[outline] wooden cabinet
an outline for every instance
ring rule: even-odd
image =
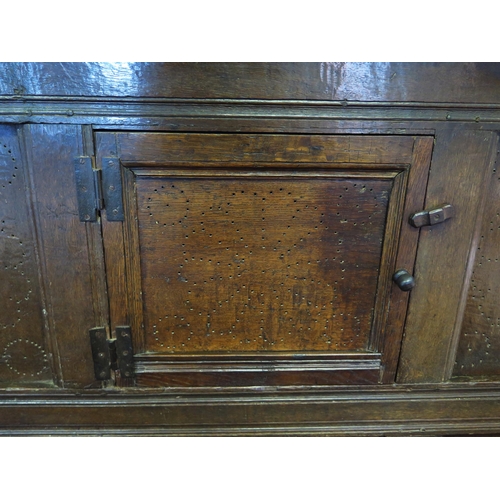
[[[143,64],[144,79],[132,95],[94,65],[65,65],[67,97],[61,97],[58,67],[34,94],[14,99],[8,85],[23,75],[23,65],[4,64],[0,66],[3,106],[0,118],[0,300],[0,431],[7,434],[55,432],[167,434],[389,434],[429,432],[439,434],[495,432],[500,425],[499,311],[496,303],[498,210],[497,144],[500,96],[497,73],[486,65],[397,65],[399,87],[375,94],[381,77],[375,64],[366,85],[366,101],[347,92],[345,85],[360,79],[359,66],[344,66],[344,96],[332,102],[308,65],[180,65]],[[464,72],[472,78],[469,93],[451,77]],[[425,91],[414,83],[423,70],[434,84]],[[405,291],[394,280],[398,271],[414,278]],[[412,215],[438,208],[421,224],[411,224]],[[231,86],[222,85],[222,73],[236,76]],[[289,76],[298,77],[299,91],[292,91]],[[406,88],[407,101],[400,101],[400,87]],[[453,102],[439,102],[446,93]]]
[[[398,268],[413,270],[419,230],[409,225],[409,216],[423,207],[433,141],[431,137],[334,135],[98,133],[96,159],[102,170],[104,199],[103,236],[111,314],[111,326],[131,325],[137,385],[183,386],[316,385],[389,382],[394,380],[409,294],[396,287],[391,278]]]

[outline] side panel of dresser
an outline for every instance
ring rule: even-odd
[[[62,387],[86,387],[95,382],[87,331],[100,321],[98,307],[99,301],[95,299],[99,275],[105,271],[96,267],[102,259],[89,249],[96,240],[98,245],[100,224],[88,225],[79,222],[73,157],[86,153],[82,127],[69,125],[26,125],[23,129],[28,170],[31,178],[31,194],[33,202],[33,217],[39,252],[39,272],[45,304],[46,316],[45,333],[47,349],[54,360],[53,366],[55,382]]]
[[[450,379],[455,359],[475,254],[478,235],[477,227],[485,205],[484,193],[490,180],[490,173],[496,155],[497,135],[491,132],[470,129],[461,125],[450,125],[437,129],[436,134],[436,143],[433,156],[425,206],[431,208],[445,202],[453,204],[456,211],[454,218],[444,224],[422,227],[415,269],[416,286],[412,292],[397,379],[398,383],[439,383]]]
[[[10,125],[0,125],[0,387],[27,387],[52,385],[51,354],[46,344],[44,321],[46,310],[39,284],[39,280],[35,233],[32,217],[30,193],[30,178],[20,144],[19,127]]]
[[[497,155],[495,164],[491,165],[487,173],[487,181],[488,185],[484,193],[484,210],[478,222],[477,235],[473,249],[475,256],[473,272],[468,290],[465,314],[460,336],[457,355],[453,375],[457,377],[467,377],[496,379],[500,378],[500,178]]]

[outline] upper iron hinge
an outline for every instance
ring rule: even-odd
[[[106,327],[97,327],[89,330],[90,340],[94,365],[94,372],[97,380],[110,380],[112,377],[112,370],[122,379],[133,379],[134,375],[133,352],[131,334],[131,330],[129,326],[117,326],[115,329],[115,338],[107,338]]]
[[[98,212],[103,209],[103,204],[101,192],[101,181],[100,170],[95,168],[95,158],[88,156],[81,156],[74,159],[76,186],[80,221],[85,222],[93,222],[97,220]]]
[[[74,158],[75,173],[78,203],[80,221],[85,222],[93,222],[97,221],[98,215],[104,208],[106,211],[106,217],[108,221],[124,221],[124,214],[122,196],[122,186],[120,164],[119,159],[115,157],[107,157],[102,159],[101,168],[96,167],[95,158],[90,156],[81,156]]]

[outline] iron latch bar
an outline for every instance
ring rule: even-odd
[[[446,203],[427,211],[418,212],[410,216],[409,221],[412,226],[419,228],[424,226],[435,225],[443,222],[455,215],[454,207],[450,203]]]

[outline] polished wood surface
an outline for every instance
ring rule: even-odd
[[[486,180],[488,186],[484,192],[484,210],[475,228],[479,231],[475,240],[473,273],[470,282],[459,343],[453,374],[457,377],[480,378],[497,378],[500,374],[500,365],[498,355],[500,351],[500,293],[498,276],[499,272],[500,248],[500,181],[497,162],[487,171]]]
[[[500,430],[500,391],[496,388],[457,384],[453,387],[430,385],[397,387],[355,386],[336,390],[315,388],[314,392],[294,389],[290,391],[267,391],[263,388],[202,391],[186,391],[186,389],[139,390],[95,392],[89,389],[82,394],[48,391],[43,394],[9,394],[2,397],[0,435],[54,435],[201,436],[402,436],[465,435],[498,434]]]
[[[94,377],[86,332],[95,325],[90,258],[85,224],[79,223],[73,166],[66,160],[80,154],[83,146],[81,129],[75,126],[57,125],[30,125],[26,131],[28,162],[33,178],[32,192],[34,197],[36,231],[40,242],[40,274],[47,299],[46,316],[46,336],[51,355],[54,359],[55,368],[54,379],[64,387],[81,387],[94,383]],[[43,151],[39,149],[39,144],[44,144]]]
[[[63,96],[176,98],[201,99],[211,98],[238,99],[278,99],[338,101],[463,103],[487,103],[500,104],[500,68],[498,63],[379,63],[320,62],[314,63],[0,63],[0,94],[21,98],[28,95]]]
[[[37,269],[37,244],[34,232],[29,194],[30,178],[20,144],[21,140],[16,126],[0,125],[0,255],[1,259],[0,282],[0,386],[5,387],[16,385],[52,385],[52,375],[51,364],[44,334],[44,318],[42,312],[45,306],[42,296]]]
[[[278,166],[283,163],[295,164],[306,163],[325,163],[324,168],[333,163],[390,164],[405,164],[411,162],[413,141],[413,137],[357,136],[331,136],[263,134],[259,135],[241,134],[219,134],[215,136],[206,136],[206,134],[160,134],[122,133],[117,136],[118,146],[118,155],[122,163],[132,162],[136,164],[152,166],[156,164],[174,164],[219,163],[225,165],[248,163],[256,166],[270,162],[274,163]]]
[[[415,275],[418,285],[412,293],[397,382],[406,383],[443,381],[450,378],[453,366],[467,292],[471,269],[477,243],[475,232],[490,170],[496,154],[497,136],[489,132],[469,131],[455,126],[446,131],[438,132],[433,162],[437,169],[431,169],[425,206],[436,206],[444,200],[458,208],[455,217],[440,225],[421,228],[418,259],[416,264]],[[439,141],[442,133],[444,138]]]
[[[0,63],[0,260],[0,433],[231,434],[456,434],[498,432],[499,359],[497,290],[497,140],[500,127],[500,64],[490,63]],[[103,156],[120,159],[123,178],[125,222],[108,221],[105,207],[95,223],[80,222],[75,184],[74,157],[95,156],[94,167],[99,170]],[[134,338],[136,379],[123,379],[118,370],[110,381],[95,380],[88,330],[102,326],[111,338],[122,325],[131,325]],[[438,225],[416,229],[407,222],[411,214],[450,202],[456,216]],[[251,276],[260,300],[242,300],[231,268]],[[415,276],[415,289],[404,293],[391,281],[392,271],[403,267]],[[303,301],[296,303],[285,294],[301,276],[314,281],[301,289]],[[186,295],[196,295],[199,317],[187,322]],[[291,331],[276,309],[302,318]],[[191,326],[206,330],[208,312],[213,336],[191,336]],[[327,281],[338,281],[337,299],[327,302]],[[325,306],[325,324],[312,320],[317,305]],[[252,250],[243,264],[225,255]],[[236,320],[242,309],[251,311],[242,330]],[[211,238],[197,231],[207,219],[213,229]],[[345,267],[329,256],[340,245]],[[276,241],[269,254],[261,234]],[[327,318],[331,344],[322,341]],[[372,190],[372,198],[359,190],[358,182]],[[300,211],[291,224],[287,220],[297,204]],[[275,215],[259,221],[259,209]],[[311,205],[326,215],[316,221]],[[298,261],[302,274],[288,272]],[[349,227],[341,246],[338,233]],[[196,274],[196,293],[188,287]],[[244,238],[242,250],[233,234]],[[211,285],[217,276],[224,285]]]
[[[136,353],[227,354],[208,370],[202,370],[209,360],[185,358],[183,367],[156,359],[149,366],[137,367],[139,383],[195,385],[321,384],[378,382],[380,366],[357,366],[356,356],[329,359],[315,376],[313,364],[294,363],[292,356],[250,366],[230,356],[241,353],[295,353],[306,356],[315,353],[392,352],[385,359],[384,381],[393,381],[405,314],[406,294],[391,284],[397,260],[413,265],[419,231],[405,230],[399,238],[407,188],[410,192],[406,212],[419,210],[423,203],[432,139],[409,137],[394,137],[198,134],[123,134],[98,134],[98,160],[105,169],[107,156],[114,141],[122,165],[126,220],[121,238],[117,233],[120,223],[106,221],[104,238],[105,254],[118,256],[125,247],[125,263],[119,258],[109,262],[111,308],[120,316],[113,323],[131,319]],[[128,307],[123,303],[124,295],[111,288],[127,286]],[[123,315],[126,306],[129,312],[126,319]]]
[[[137,183],[139,231],[143,249],[141,253],[146,326],[148,351],[164,350],[168,352],[249,351],[366,350],[373,311],[391,180],[330,178],[266,179],[188,179],[167,174],[157,179],[146,179]]]

